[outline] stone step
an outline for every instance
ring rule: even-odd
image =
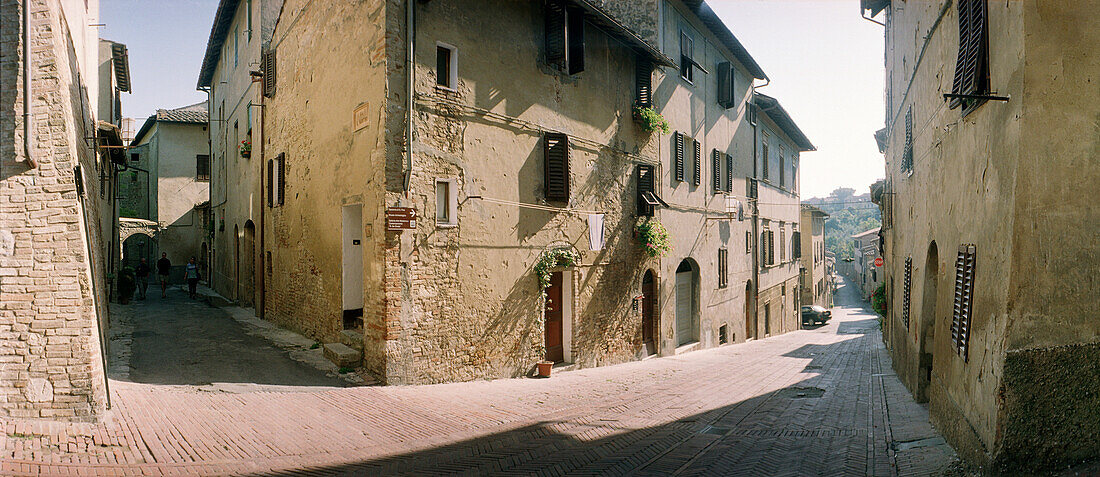
[[[364,345],[364,338],[362,332],[356,329],[350,329],[339,332],[338,338],[339,342],[347,346],[362,352]]]
[[[323,356],[338,366],[352,368],[360,366],[362,358],[362,352],[347,346],[341,343],[328,343],[323,346]]]

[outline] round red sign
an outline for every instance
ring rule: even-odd
[[[883,258],[879,257],[874,260],[874,265],[878,267],[882,267],[884,265],[884,261]]]

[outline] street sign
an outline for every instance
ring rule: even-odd
[[[874,260],[874,265],[877,267],[881,267],[884,265],[884,261],[883,258],[879,257]]]
[[[409,207],[388,207],[386,210],[386,215],[387,231],[415,230],[416,226],[416,209]]]

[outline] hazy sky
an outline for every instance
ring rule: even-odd
[[[884,176],[882,156],[878,153],[872,134],[883,126],[883,27],[859,18],[859,0],[708,0],[711,5],[770,77],[771,84],[759,91],[777,98],[819,150],[801,156],[802,198],[823,197],[837,187],[854,187],[858,194],[866,192],[871,182]],[[123,113],[141,122],[158,108],[173,108],[205,100],[205,94],[194,90],[216,8],[217,0],[101,0],[101,37],[125,43],[129,52],[133,94],[123,95]]]

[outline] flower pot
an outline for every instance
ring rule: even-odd
[[[251,151],[247,150],[244,150],[240,151],[240,153],[243,158],[249,158],[251,154]]]
[[[546,378],[550,377],[552,368],[554,363],[547,361],[537,363],[538,376]]]

